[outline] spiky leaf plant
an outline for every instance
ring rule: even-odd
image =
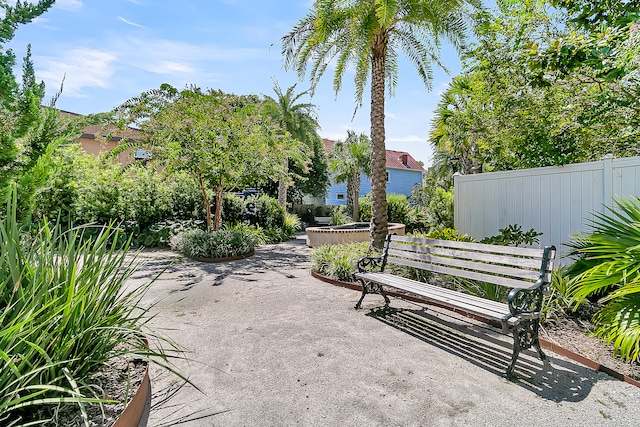
[[[611,344],[624,360],[637,361],[640,355],[640,199],[634,198],[616,198],[613,207],[607,207],[607,212],[594,214],[595,218],[592,222],[592,233],[575,237],[573,242],[568,245],[572,248],[571,255],[578,258],[574,271],[578,274],[571,279],[569,293],[576,307],[587,298],[597,296],[606,306],[593,316],[597,328],[594,333],[606,342]]]
[[[148,309],[141,306],[141,299],[148,285],[132,290],[125,289],[125,283],[138,266],[138,262],[123,250],[115,250],[118,230],[107,227],[90,239],[83,239],[84,228],[63,231],[58,227],[51,227],[45,223],[33,236],[22,233],[16,219],[16,190],[7,204],[6,216],[0,220],[0,425],[37,425],[47,420],[47,408],[68,404],[78,405],[88,426],[85,409],[87,404],[105,401],[89,378],[117,357],[128,355],[167,366],[167,349],[157,352],[149,350],[144,340],[145,336],[156,341],[169,343],[145,327],[149,320]]]

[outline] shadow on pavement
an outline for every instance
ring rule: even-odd
[[[367,315],[484,369],[503,377],[511,359],[512,349],[512,337],[501,334],[496,330],[488,326],[480,326],[472,323],[466,324],[446,321],[429,313],[427,308],[417,309],[386,309],[382,307],[371,310]],[[595,383],[602,379],[590,369],[547,355],[547,361],[543,362],[538,358],[535,349],[521,352],[514,371],[515,377],[512,382],[546,399],[556,402],[577,402],[586,398]]]

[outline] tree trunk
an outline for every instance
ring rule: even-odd
[[[211,230],[211,210],[210,201],[207,195],[205,186],[204,185],[202,178],[202,176],[198,174],[197,176],[197,180],[199,184],[200,189],[203,195],[205,205],[206,213],[207,230]]]
[[[280,178],[278,182],[278,201],[281,206],[286,210],[287,196],[287,186],[284,178]],[[285,164],[284,167],[285,173],[288,173],[288,159],[284,159]]]
[[[371,246],[376,249],[382,249],[388,230],[387,203],[386,198],[386,159],[384,111],[385,107],[385,59],[388,36],[384,32],[379,34],[373,44],[372,51],[371,109],[370,113],[371,127],[371,203],[372,207],[371,226]]]
[[[354,222],[359,222],[359,202],[358,200],[361,181],[360,183],[360,172],[358,171],[351,179],[352,186],[349,190],[353,198],[352,203],[352,209],[351,216]]]
[[[222,183],[219,183],[216,192],[216,206],[214,220],[213,230],[215,231],[219,230],[221,221],[222,200],[223,196],[223,190]]]

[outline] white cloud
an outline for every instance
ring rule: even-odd
[[[129,20],[121,16],[118,16],[117,19],[122,22],[128,25],[133,26],[139,28],[146,28],[146,27],[142,25]]]
[[[426,143],[427,139],[427,138],[423,136],[424,137],[413,135],[405,135],[407,136],[395,137],[389,137],[385,140],[388,142],[395,143],[414,143],[412,142]]]
[[[71,11],[75,11],[81,9],[83,6],[83,2],[80,0],[56,0],[55,5],[56,6],[62,9],[68,10]]]
[[[110,78],[114,72],[113,64],[117,58],[115,54],[104,51],[78,48],[67,51],[61,56],[55,58],[47,57],[39,57],[35,62],[40,68],[35,72],[39,79],[43,79],[49,89],[56,90],[64,78],[64,95],[71,97],[86,97],[84,89],[94,87],[106,88],[110,86]]]

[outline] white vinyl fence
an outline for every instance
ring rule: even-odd
[[[455,175],[454,180],[454,195],[455,225],[459,232],[468,234],[477,239],[498,234],[500,229],[512,224],[520,225],[525,232],[532,228],[544,234],[540,238],[540,246],[554,244],[562,256],[567,249],[563,244],[569,242],[571,235],[589,230],[589,224],[594,212],[604,212],[604,205],[611,206],[615,196],[640,196],[640,156],[555,167],[466,175]]]

